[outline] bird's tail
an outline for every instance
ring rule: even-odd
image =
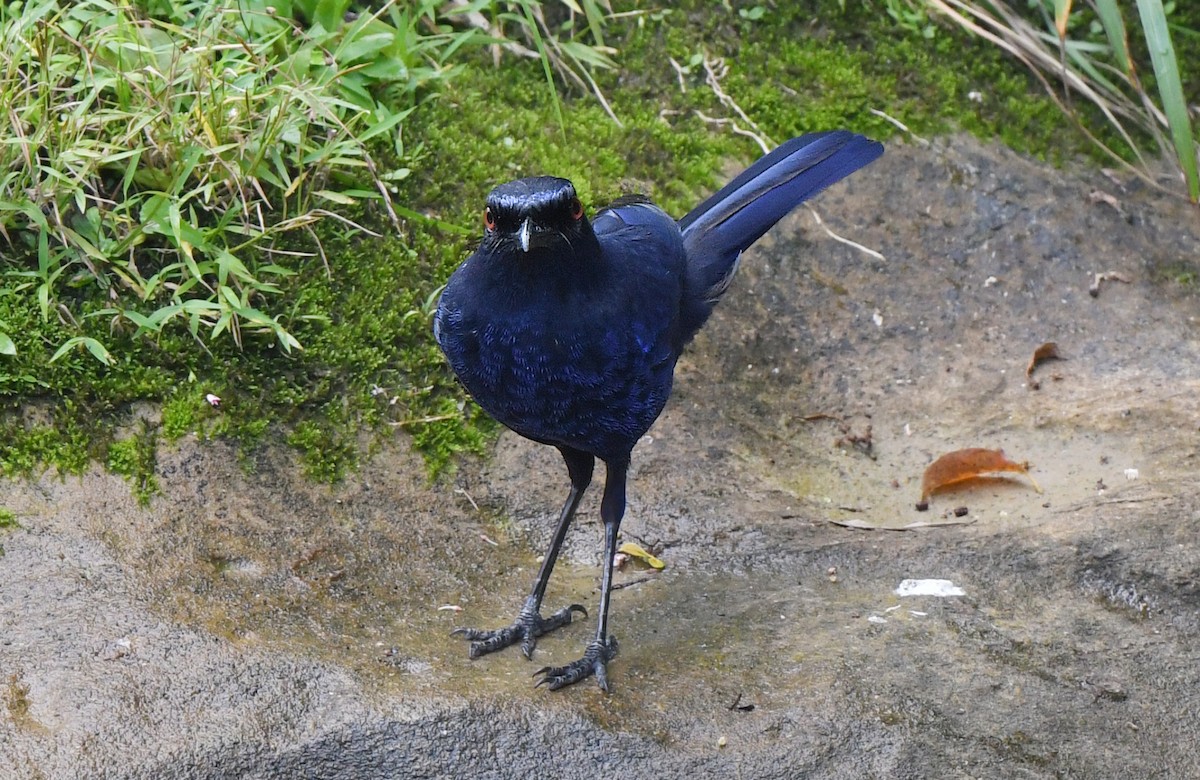
[[[688,258],[687,285],[689,292],[684,324],[689,338],[702,325],[734,275],[739,255],[796,206],[818,192],[878,158],[883,152],[883,145],[847,130],[808,134],[788,141],[760,159],[679,221]]]

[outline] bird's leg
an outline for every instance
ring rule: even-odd
[[[607,462],[607,475],[601,510],[605,536],[605,547],[601,591],[600,615],[595,638],[588,646],[582,658],[561,667],[545,667],[534,674],[542,678],[537,682],[538,686],[545,684],[553,691],[594,675],[601,689],[608,692],[606,663],[617,655],[618,648],[617,640],[607,634],[608,611],[610,603],[613,568],[617,544],[617,535],[625,507],[625,492],[628,458],[621,462]]]
[[[558,525],[543,561],[531,592],[512,625],[494,630],[467,628],[457,628],[451,633],[471,641],[469,656],[473,659],[506,647],[520,640],[523,654],[528,658],[532,657],[538,637],[552,630],[571,623],[574,611],[587,616],[586,610],[582,605],[572,604],[561,609],[546,618],[541,617],[540,609],[551,574],[569,526],[584,493],[591,481],[594,467],[594,456],[580,451],[559,447],[567,465],[571,481],[571,488],[560,514]]]

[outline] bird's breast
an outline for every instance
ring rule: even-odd
[[[442,295],[436,320],[438,341],[463,385],[488,413],[515,431],[538,441],[565,444],[599,455],[627,453],[660,413],[671,390],[680,296],[679,272],[662,256],[635,252],[641,243],[609,246],[585,268],[571,264],[576,258],[561,258],[531,274],[511,259],[474,255],[455,272]]]
[[[664,337],[656,337],[651,328],[612,320],[601,321],[585,316],[577,309],[546,316],[552,311],[544,308],[505,315],[493,310],[479,311],[446,309],[438,319],[439,342],[464,387],[490,415],[522,435],[540,441],[567,444],[599,455],[627,453],[660,413],[670,393],[674,361]]]

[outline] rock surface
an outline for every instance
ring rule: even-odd
[[[0,778],[382,778],[469,777],[1200,778],[1200,488],[1196,476],[1200,391],[1200,227],[1194,209],[1132,183],[1121,187],[1098,173],[1062,172],[963,137],[928,146],[892,144],[884,158],[812,203],[827,226],[887,259],[832,240],[803,207],[748,253],[734,288],[680,365],[673,403],[635,453],[625,534],[668,562],[661,576],[627,565],[611,622],[623,649],[610,668],[611,696],[586,683],[554,694],[530,688],[533,669],[577,657],[594,626],[585,619],[542,639],[533,665],[513,650],[471,662],[450,627],[507,623],[523,598],[568,483],[555,452],[506,435],[488,463],[463,463],[453,484],[428,486],[421,462],[400,439],[335,489],[306,484],[288,452],[269,447],[245,465],[224,444],[186,440],[158,456],[163,495],[141,509],[121,479],[102,473],[5,484],[2,502],[23,526],[0,537]],[[940,454],[964,447],[999,447],[1030,466],[1043,494],[1014,474],[934,495],[928,512],[916,511],[923,468]],[[547,598],[548,608],[576,601],[595,607],[600,541],[596,490],[587,499]],[[896,596],[907,578],[950,579],[963,596]],[[1035,348],[1050,340],[1065,359],[1025,371]],[[1100,271],[1119,273],[1093,296],[1088,291]]]

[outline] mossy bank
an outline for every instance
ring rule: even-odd
[[[922,136],[960,127],[1059,162],[1080,150],[1079,139],[1021,69],[992,50],[944,28],[927,38],[919,25],[896,23],[882,4],[827,1],[781,5],[687,3],[669,12],[633,5],[604,29],[620,68],[595,74],[618,124],[591,93],[562,83],[551,93],[541,62],[505,55],[497,67],[487,53],[470,54],[455,77],[424,98],[399,129],[409,157],[395,200],[426,219],[407,218],[399,231],[372,205],[347,205],[343,215],[380,234],[378,239],[329,219],[317,227],[322,252],[302,261],[269,306],[304,349],[286,354],[270,336],[246,335],[239,348],[229,339],[200,340],[183,327],[148,337],[101,313],[110,302],[85,292],[56,301],[45,317],[37,301],[7,285],[0,293],[0,318],[17,351],[1,358],[0,471],[11,476],[49,467],[75,474],[95,460],[128,477],[140,497],[154,494],[155,447],[186,435],[230,438],[251,449],[266,436],[280,436],[299,449],[311,477],[337,481],[358,463],[381,436],[410,435],[435,476],[450,467],[459,453],[481,453],[494,428],[453,382],[429,333],[429,317],[440,284],[473,246],[483,197],[495,182],[546,171],[572,178],[588,204],[601,204],[624,191],[646,191],[673,213],[682,213],[727,174],[730,160],[747,162],[760,152],[753,140],[730,129],[752,130],[731,105],[737,103],[762,136],[776,142],[809,130],[845,126],[886,140],[898,132],[890,116]],[[105,366],[82,348],[50,361],[58,345],[82,335],[104,344],[115,360]]]

